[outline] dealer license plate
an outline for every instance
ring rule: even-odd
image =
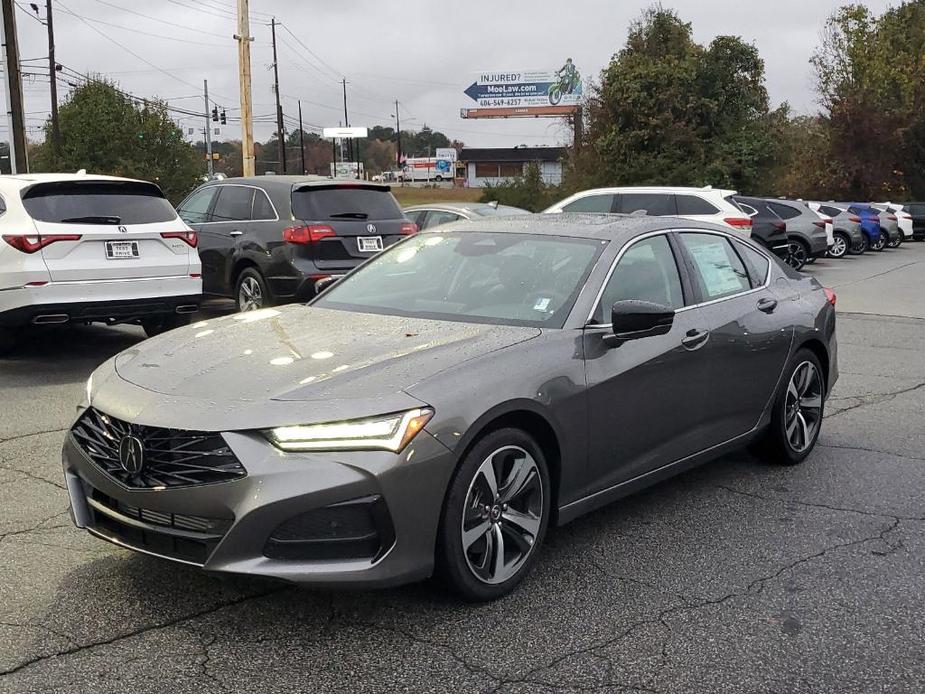
[[[137,241],[107,241],[105,245],[107,259],[130,259],[139,257],[139,245]]]
[[[383,242],[381,236],[373,236],[369,237],[358,237],[358,248],[360,252],[377,252],[383,250]]]

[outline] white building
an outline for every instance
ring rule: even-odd
[[[476,188],[499,184],[523,175],[530,164],[537,164],[540,168],[541,175],[545,183],[558,186],[562,180],[562,162],[567,150],[563,147],[515,147],[513,148],[463,148],[459,156],[459,161],[465,164],[467,186]]]

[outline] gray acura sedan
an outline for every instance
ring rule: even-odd
[[[529,571],[550,524],[559,526],[620,497],[749,443],[778,464],[797,464],[811,453],[822,425],[824,402],[837,377],[834,295],[811,278],[796,274],[761,248],[717,227],[672,218],[562,215],[462,222],[410,237],[358,267],[309,304],[266,309],[205,321],[141,343],[109,360],[94,373],[64,446],[64,470],[74,522],[98,537],[131,549],[214,571],[259,575],[323,586],[387,586],[440,575],[466,600],[488,600],[509,592]]]

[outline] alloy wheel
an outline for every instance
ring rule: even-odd
[[[837,258],[843,257],[848,252],[848,244],[845,238],[840,235],[835,235],[833,245],[829,252],[830,257]]]
[[[785,429],[788,443],[796,453],[801,453],[809,448],[815,438],[821,423],[823,399],[822,390],[822,379],[816,366],[811,361],[804,361],[799,364],[794,371],[789,383],[784,407]]]
[[[238,301],[239,310],[243,312],[255,310],[262,308],[263,304],[263,297],[262,290],[259,283],[256,278],[249,276],[242,280],[239,288]]]
[[[797,270],[801,269],[807,263],[807,254],[806,249],[803,244],[797,241],[794,241],[789,244],[789,250],[787,260],[788,265]]]
[[[871,243],[871,248],[876,251],[882,251],[886,243],[886,238],[885,234],[881,233],[875,242]]]
[[[505,446],[493,452],[482,462],[469,486],[460,528],[464,556],[469,569],[478,580],[488,584],[502,583],[515,576],[532,552],[542,525],[544,504],[542,477],[536,462],[528,452],[519,446]]]

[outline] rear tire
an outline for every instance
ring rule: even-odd
[[[901,234],[900,237],[896,239],[889,239],[887,242],[887,247],[893,249],[898,248],[901,244]]]
[[[469,601],[490,601],[511,592],[529,572],[545,536],[550,516],[552,491],[545,456],[533,438],[519,429],[505,428],[490,433],[478,440],[459,465],[450,483],[440,520],[436,557],[436,571],[455,593]]]
[[[243,270],[237,279],[235,295],[239,312],[257,310],[273,305],[272,300],[266,282],[260,272],[253,268],[248,267]]]
[[[865,253],[868,248],[868,244],[866,236],[862,235],[862,239],[856,244],[849,249],[849,254],[854,255],[861,255]]]
[[[850,246],[850,238],[844,232],[836,231],[834,234],[834,241],[833,246],[828,250],[829,257],[836,258],[836,259],[844,257],[849,252]]]
[[[878,252],[882,252],[887,242],[888,238],[886,234],[881,231],[880,235],[876,241],[870,245],[870,249]]]
[[[776,398],[769,427],[761,439],[752,450],[770,463],[792,466],[803,462],[813,450],[821,430],[824,414],[826,376],[816,355],[808,349],[799,349],[789,362],[781,391]]]
[[[798,239],[794,239],[789,242],[789,251],[786,261],[788,265],[795,270],[799,271],[805,266],[809,258],[810,250],[806,243]]]
[[[148,338],[156,336],[177,328],[189,325],[191,321],[191,314],[164,314],[160,316],[144,319],[140,322]]]

